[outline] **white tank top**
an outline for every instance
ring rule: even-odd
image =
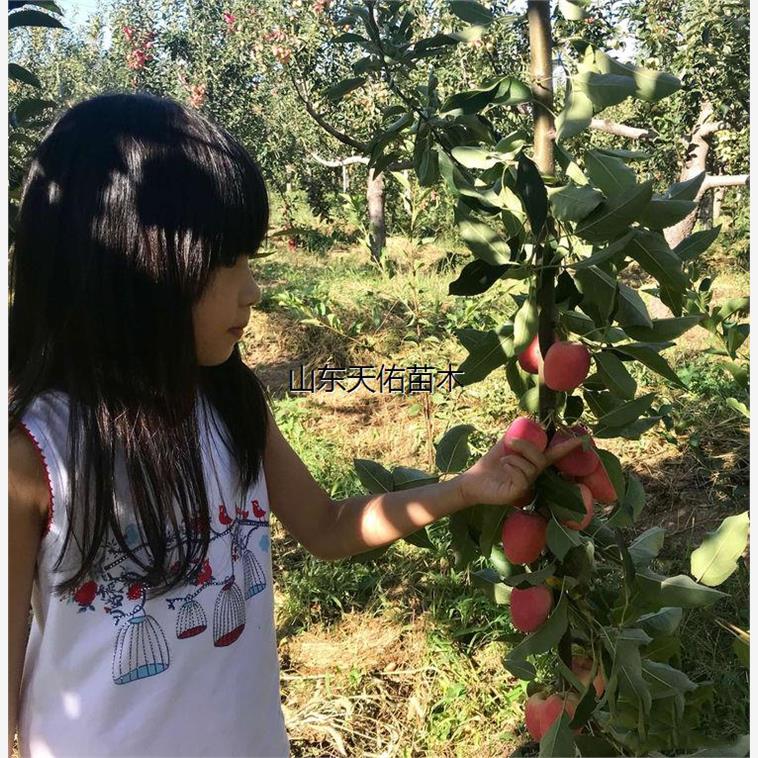
[[[96,576],[62,598],[52,593],[50,586],[71,575],[65,559],[57,573],[52,570],[66,531],[68,481],[68,395],[59,391],[46,391],[33,400],[21,420],[43,458],[52,495],[52,509],[38,555],[32,597],[33,620],[25,658],[19,705],[18,732],[20,753],[24,758],[125,756],[136,757],[239,756],[269,758],[289,757],[289,744],[282,711],[273,607],[268,494],[262,465],[259,480],[240,498],[235,465],[213,425],[204,423],[213,412],[208,402],[198,403],[198,417],[212,531],[207,560],[195,583],[185,584],[164,595],[146,600],[141,586],[124,576],[127,566],[139,570],[113,539],[108,540],[106,558]],[[122,459],[116,458],[116,500],[120,515],[131,512]],[[127,522],[125,536],[128,546],[139,549],[142,540],[136,523]]]

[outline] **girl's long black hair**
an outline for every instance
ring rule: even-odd
[[[237,345],[226,363],[210,367],[197,365],[191,310],[217,266],[232,266],[240,255],[254,256],[268,233],[269,203],[261,172],[247,151],[227,131],[174,100],[147,94],[106,93],[77,103],[55,120],[37,149],[24,184],[10,264],[9,353],[9,426],[14,429],[33,398],[45,390],[60,390],[68,394],[70,483],[67,532],[55,568],[59,567],[72,540],[78,545],[77,572],[54,588],[61,594],[78,586],[100,559],[105,540],[112,537],[139,567],[150,594],[159,594],[196,577],[209,546],[210,523],[195,409],[199,397],[207,398],[222,420],[224,440],[239,465],[241,487],[256,483],[266,440],[266,388],[242,359]],[[122,450],[143,551],[131,550],[115,502],[116,449]]]

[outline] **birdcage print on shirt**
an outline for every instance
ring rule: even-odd
[[[178,639],[185,639],[196,636],[204,631],[207,627],[207,620],[205,612],[201,605],[196,600],[192,599],[184,603],[181,607],[177,616],[176,633]]]
[[[238,639],[245,627],[245,604],[243,594],[233,577],[222,588],[215,602],[213,624],[214,646],[219,647],[230,645]]]
[[[242,553],[243,576],[244,588],[244,598],[248,599],[260,592],[266,587],[266,581],[264,572],[252,551],[245,549]]]
[[[159,624],[152,616],[141,614],[128,619],[128,623],[124,624],[118,632],[113,656],[113,679],[116,684],[125,684],[161,673],[167,669],[170,661],[168,645],[164,634]]]

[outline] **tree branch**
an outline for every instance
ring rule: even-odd
[[[605,119],[593,118],[590,124],[590,128],[630,139],[643,139],[647,140],[656,138],[659,134],[653,129],[638,128]]]
[[[741,175],[708,175],[704,180],[699,191],[701,195],[708,190],[720,187],[724,187],[745,186],[749,185],[749,174]]]
[[[362,163],[366,164],[369,162],[369,158],[364,156],[350,156],[344,159],[328,160],[323,158],[311,150],[310,154],[319,164],[329,167],[340,167],[357,163]]]

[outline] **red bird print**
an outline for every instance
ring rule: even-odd
[[[236,511],[236,513],[238,518],[247,519],[249,513],[248,511],[243,509],[242,506],[237,505],[236,507],[235,505]]]
[[[229,515],[226,510],[225,505],[221,504],[219,507],[219,519],[222,525],[227,526],[231,524],[233,520]]]
[[[195,584],[198,585],[204,584],[211,580],[212,576],[212,570],[210,565],[208,559],[205,559],[203,566],[201,570],[198,574],[195,580]]]
[[[259,506],[259,502],[257,499],[253,499],[252,502],[253,512],[256,518],[262,518],[266,515],[266,511]]]

